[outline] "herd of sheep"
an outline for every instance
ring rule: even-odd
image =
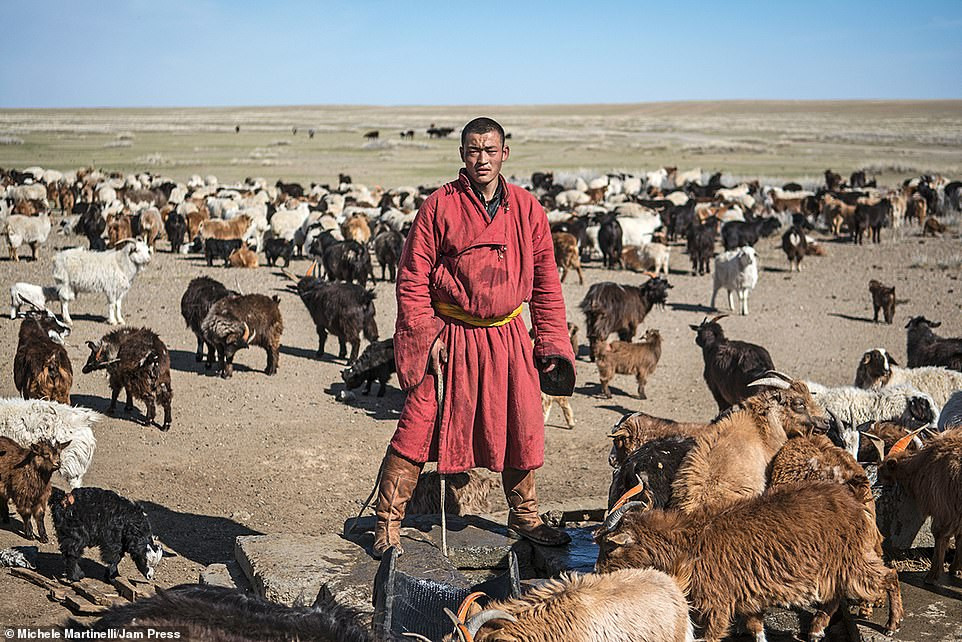
[[[917,315],[907,326],[908,363],[900,367],[883,348],[868,349],[855,367],[854,387],[830,387],[780,374],[765,347],[727,337],[717,315],[691,327],[704,361],[704,378],[720,413],[702,423],[683,423],[638,412],[627,415],[611,430],[609,516],[594,535],[600,550],[595,574],[563,576],[514,599],[459,609],[454,639],[644,640],[648,641],[721,640],[738,618],[758,640],[764,640],[763,613],[775,605],[816,606],[810,639],[822,638],[833,612],[855,598],[864,616],[879,599],[889,606],[888,632],[895,632],[903,616],[897,573],[886,565],[866,465],[877,466],[880,478],[901,483],[932,521],[936,545],[928,581],[939,582],[949,541],[962,538],[962,339],[937,336],[938,323]],[[69,579],[77,580],[83,547],[101,546],[108,579],[117,574],[117,562],[128,553],[148,579],[162,554],[143,512],[115,492],[81,487],[97,446],[92,429],[99,414],[69,404],[74,371],[63,345],[73,323],[68,310],[79,293],[103,294],[108,302],[107,323],[122,326],[93,341],[83,372],[107,371],[113,413],[120,391],[145,403],[147,425],[163,410],[162,430],[171,429],[173,398],[168,347],[151,329],[125,327],[121,304],[166,237],[170,252],[203,254],[208,266],[251,268],[279,263],[314,323],[321,357],[329,334],[337,337],[348,388],[380,381],[379,397],[394,369],[393,341],[379,339],[373,296],[374,260],[393,281],[406,233],[420,204],[437,186],[368,188],[341,174],[336,186],[250,179],[232,186],[195,175],[185,183],[149,174],[109,174],[88,168],[66,173],[32,168],[3,171],[0,226],[14,261],[25,244],[35,259],[53,229],[79,234],[88,245],[56,252],[49,283],[11,283],[11,318],[22,318],[13,371],[20,399],[0,399],[0,505],[8,522],[8,498],[23,518],[25,537],[47,541],[43,518],[49,505]],[[962,183],[926,175],[883,190],[858,171],[847,180],[827,169],[824,184],[805,191],[801,185],[726,184],[721,175],[665,168],[640,175],[612,174],[589,178],[540,172],[521,182],[541,200],[551,223],[556,261],[564,277],[587,261],[601,261],[614,280],[592,284],[579,305],[586,321],[588,357],[596,363],[603,396],[618,373],[636,376],[639,399],[662,354],[662,335],[652,327],[635,339],[649,312],[668,300],[671,251],[687,251],[693,276],[712,272],[711,309],[720,290],[727,291],[730,309],[744,315],[760,274],[754,244],[778,232],[790,269],[800,271],[804,257],[825,254],[811,233],[819,229],[859,244],[865,236],[878,243],[882,229],[918,225],[922,233],[945,234],[947,217],[962,211]],[[291,610],[223,589],[184,586],[106,614],[97,627],[131,623],[180,626],[221,639],[262,639],[293,634],[312,639],[374,639],[357,615],[327,600]],[[197,340],[196,359],[229,378],[236,351],[259,345],[267,352],[266,375],[277,373],[284,324],[276,296],[233,291],[206,272],[191,281],[181,297],[181,313]],[[876,315],[893,322],[895,289],[873,280],[869,286]],[[544,398],[545,417],[558,401],[570,427],[575,421],[566,399]],[[305,277],[296,277],[286,269],[296,257],[313,261]],[[468,476],[453,492],[469,494],[482,477]],[[57,469],[71,490],[66,494],[50,487]],[[648,275],[642,284],[624,282],[624,269]],[[949,572],[960,576],[962,556],[956,553]],[[578,327],[568,325],[577,355]],[[59,300],[62,320],[46,307]],[[377,639],[401,639],[382,631]]]

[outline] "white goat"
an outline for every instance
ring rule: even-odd
[[[21,245],[25,243],[31,248],[32,258],[36,260],[38,245],[47,241],[51,228],[51,223],[49,218],[45,213],[38,216],[27,216],[14,214],[7,217],[3,224],[3,230],[9,249],[11,261],[19,261],[18,251]]]
[[[26,400],[18,398],[0,399],[0,436],[8,437],[25,448],[42,440],[52,443],[61,442],[70,442],[61,454],[60,474],[72,489],[81,487],[83,478],[91,463],[97,443],[90,427],[102,417],[92,410],[44,400]]]
[[[62,316],[65,323],[72,325],[72,320],[69,314],[68,303],[76,298],[76,294],[82,292],[102,292],[108,299],[108,321],[111,325],[125,323],[121,311],[122,300],[131,286],[134,278],[151,260],[152,252],[144,241],[127,239],[114,250],[105,252],[94,252],[84,248],[77,248],[61,251],[54,256],[53,275],[58,287],[58,295],[62,308]]]
[[[727,290],[730,309],[735,311],[734,298],[737,293],[740,314],[748,315],[748,300],[750,292],[756,286],[758,279],[758,263],[754,247],[744,246],[723,253],[717,256],[714,263],[713,290],[710,307],[715,308],[716,297],[719,290],[723,288]]]
[[[934,424],[939,416],[940,409],[930,395],[909,386],[886,387],[880,390],[865,390],[851,386],[834,387],[830,388],[814,382],[806,381],[815,402],[822,408],[833,415],[839,423],[840,436],[847,450],[854,456],[858,457],[859,441],[859,427],[870,422],[896,420],[905,425],[919,427]]]
[[[864,353],[857,370],[855,383],[856,387],[872,390],[880,390],[890,387],[905,385],[913,387],[930,395],[938,406],[944,406],[955,391],[962,390],[962,373],[942,367],[933,366],[912,368],[899,367],[883,348],[875,348]]]
[[[631,246],[629,245],[641,246],[652,242],[653,233],[662,226],[661,219],[657,215],[640,213],[642,214],[630,216],[618,217],[618,222],[622,229],[622,241],[624,246]]]
[[[58,289],[54,286],[40,286],[24,282],[18,282],[10,287],[11,305],[10,318],[15,319],[20,310],[21,306],[25,303],[32,305],[38,308],[46,308],[47,301],[53,301],[58,299]]]

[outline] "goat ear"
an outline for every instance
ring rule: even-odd
[[[62,451],[68,447],[71,443],[71,439],[67,441],[63,442],[57,442],[55,447],[58,451]]]
[[[625,531],[621,531],[610,535],[606,540],[617,547],[626,546],[634,543],[633,537],[631,536],[630,532]]]
[[[890,355],[888,355],[888,361],[889,365],[893,365],[897,366],[901,365]]]
[[[89,340],[85,342],[88,347],[90,350],[96,352],[98,349],[98,345],[93,342]]]

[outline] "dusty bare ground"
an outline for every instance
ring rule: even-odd
[[[165,340],[173,355],[174,427],[167,433],[139,424],[143,406],[131,417],[106,418],[96,426],[98,450],[85,484],[113,489],[143,503],[163,544],[178,555],[165,561],[156,577],[162,586],[195,580],[202,566],[232,558],[234,537],[240,534],[290,532],[317,534],[336,531],[368,492],[402,404],[403,395],[393,386],[385,398],[361,397],[352,406],[336,401],[343,360],[313,358],[317,338],[308,314],[279,271],[264,267],[250,271],[206,267],[201,258],[172,256],[164,245],[130,292],[123,308],[128,324],[150,326]],[[779,370],[835,385],[850,384],[859,355],[869,347],[884,346],[899,359],[905,359],[905,321],[916,313],[942,320],[945,334],[962,335],[962,300],[959,282],[962,248],[958,237],[920,239],[913,228],[896,242],[888,229],[880,246],[827,243],[828,256],[806,258],[801,274],[790,274],[775,237],[758,243],[763,268],[748,317],[732,317],[722,322],[728,335],[767,346]],[[702,360],[689,326],[704,319],[711,287],[710,277],[689,276],[686,255],[674,248],[669,305],[650,314],[646,326],[660,328],[665,341],[661,364],[648,385],[646,402],[625,394],[636,387],[628,376],[615,379],[613,400],[600,399],[597,372],[581,352],[574,406],[578,426],[572,431],[561,428],[557,409],[547,430],[546,464],[538,480],[545,501],[587,496],[602,504],[609,481],[607,429],[625,412],[639,410],[683,420],[708,420],[717,410],[701,378]],[[204,273],[242,291],[279,294],[285,327],[279,373],[271,378],[264,375],[265,355],[259,348],[239,353],[237,372],[229,382],[210,375],[194,361],[195,340],[179,316],[179,299],[189,279]],[[110,397],[104,376],[79,374],[88,352],[83,343],[107,332],[105,301],[87,294],[73,306],[75,325],[68,350],[76,373],[71,402],[104,412]],[[42,590],[0,572],[0,624],[47,625],[61,621],[68,612],[47,600]],[[18,281],[48,283],[53,250],[79,241],[54,235],[37,263],[0,260],[0,284]],[[585,325],[577,306],[590,284],[606,279],[636,284],[645,278],[631,273],[603,271],[596,263],[587,269],[584,286],[572,275],[564,286],[569,319]],[[892,326],[873,324],[867,282],[871,277],[896,286],[900,304]],[[15,396],[11,365],[19,323],[0,318],[0,354],[4,355],[5,372],[0,377],[0,396]],[[395,308],[392,283],[376,284],[379,328],[383,337],[392,333]],[[55,542],[40,547],[41,571],[49,575],[63,571]],[[0,547],[29,544],[19,536],[19,520],[0,528]],[[88,562],[84,570],[93,577],[102,572],[100,563]],[[307,261],[295,261],[294,269],[303,273]],[[128,559],[120,571],[137,573]]]

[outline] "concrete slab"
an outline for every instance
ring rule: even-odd
[[[246,576],[238,564],[235,560],[229,560],[224,562],[212,564],[206,567],[200,572],[199,583],[203,585],[207,585],[246,590],[250,590],[250,584]]]
[[[338,603],[365,612],[373,612],[371,601],[371,590],[378,563],[361,548],[337,535],[310,536],[282,534],[238,537],[235,544],[235,554],[238,563],[248,578],[254,591],[269,600],[287,605],[302,604],[309,605],[313,603],[323,585]]]

